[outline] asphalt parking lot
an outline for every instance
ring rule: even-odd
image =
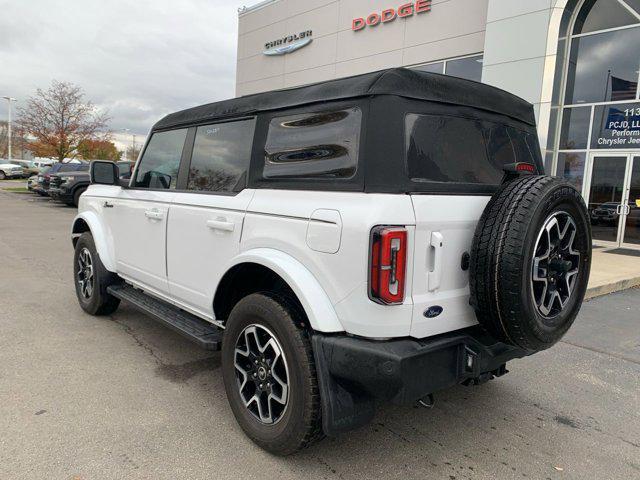
[[[146,317],[122,306],[113,316],[97,319],[84,314],[77,305],[72,280],[72,249],[68,232],[75,210],[31,195],[0,192],[0,479],[86,479],[325,478],[540,479],[628,479],[640,477],[640,290],[631,290],[586,302],[575,326],[565,340],[549,351],[509,364],[510,374],[478,387],[458,387],[437,395],[434,409],[381,407],[372,425],[336,439],[328,439],[294,457],[276,458],[255,447],[238,428],[225,399],[218,353],[205,352]]]

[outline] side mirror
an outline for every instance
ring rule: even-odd
[[[117,166],[114,162],[102,161],[95,161],[91,163],[90,172],[90,179],[92,184],[113,185],[120,185],[119,178],[119,170]]]

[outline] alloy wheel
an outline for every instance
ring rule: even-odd
[[[577,227],[573,218],[565,211],[554,213],[547,218],[537,237],[532,265],[531,280],[531,287],[533,294],[533,300],[540,315],[546,319],[550,319],[559,315],[567,304],[575,288],[580,266],[580,254],[575,245],[577,233]]]
[[[234,355],[234,364],[238,389],[241,398],[248,411],[260,422],[264,424],[275,424],[281,419],[286,410],[289,397],[289,373],[284,352],[276,336],[268,329],[261,325],[254,324],[246,327],[240,334],[236,340]]]
[[[94,272],[91,252],[85,246],[79,253],[77,261],[78,263],[77,280],[82,297],[86,300],[90,299],[93,293],[94,287]]]

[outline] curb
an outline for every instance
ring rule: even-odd
[[[588,288],[585,296],[585,300],[632,288],[640,285],[640,276],[638,276],[609,283]]]

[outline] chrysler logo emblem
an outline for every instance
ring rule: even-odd
[[[287,36],[265,44],[265,49],[262,54],[269,56],[275,56],[284,55],[305,47],[312,42],[312,33],[311,29],[297,34]]]

